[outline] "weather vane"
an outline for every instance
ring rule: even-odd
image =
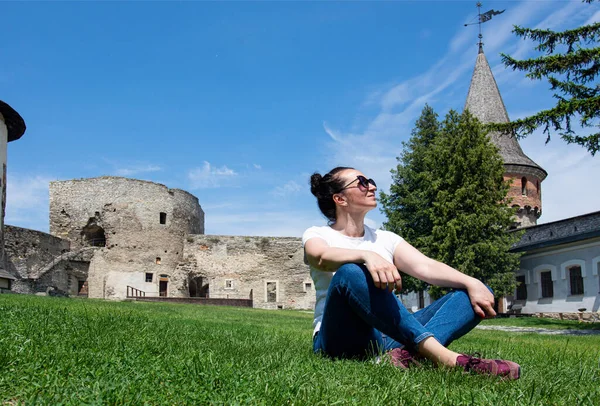
[[[476,5],[478,9],[478,21],[464,24],[464,26],[468,26],[478,24],[479,26],[479,34],[478,36],[479,40],[478,44],[479,48],[479,52],[482,53],[483,51],[483,46],[481,28],[481,24],[491,20],[494,15],[502,14],[506,10],[498,11],[494,10],[490,10],[482,14],[481,11],[482,3],[478,1]]]

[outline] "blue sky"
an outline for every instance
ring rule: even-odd
[[[373,178],[386,191],[391,181],[390,172],[423,106],[428,102],[442,117],[450,108],[462,111],[477,53],[477,28],[462,26],[476,17],[475,1],[315,2],[80,2],[64,3],[2,2],[0,30],[0,98],[10,104],[25,118],[28,128],[22,139],[9,144],[6,224],[48,231],[48,182],[107,175],[146,179],[196,194],[205,213],[206,234],[298,236],[310,225],[325,223],[308,188],[308,178],[313,171],[325,172],[337,165],[354,166]],[[532,44],[511,34],[512,24],[561,30],[600,20],[600,6],[573,1],[486,1],[481,11],[507,9],[482,26],[486,53],[511,118],[519,118],[553,104],[547,83],[528,80],[522,73],[506,70],[500,62],[500,51],[521,58],[533,55]],[[543,184],[543,223],[599,210],[600,192],[590,186],[600,175],[600,161],[578,146],[569,146],[557,138],[544,146],[545,137],[537,133],[520,142],[526,154],[550,173]],[[368,225],[379,226],[385,219],[378,209],[368,214]]]

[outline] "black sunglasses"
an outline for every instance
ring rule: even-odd
[[[337,192],[335,193],[338,193],[346,189],[353,183],[357,180],[358,180],[358,184],[365,189],[368,189],[369,185],[370,184],[374,186],[374,187],[378,187],[377,186],[374,180],[370,178],[368,179],[362,175],[358,175],[356,178],[347,184]]]

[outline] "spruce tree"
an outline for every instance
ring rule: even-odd
[[[389,194],[380,192],[381,211],[386,215],[387,219],[382,228],[400,235],[418,249],[427,254],[428,247],[425,241],[431,234],[432,228],[429,211],[432,205],[431,189],[427,186],[431,181],[426,157],[433,142],[439,132],[439,125],[438,116],[430,106],[425,105],[408,142],[403,142],[403,151],[397,159],[398,163],[397,167],[391,170],[393,180]],[[404,274],[403,279],[403,292],[424,290],[426,286],[423,282]]]
[[[434,258],[487,283],[494,291],[497,297],[513,293],[515,286],[514,272],[520,266],[520,254],[509,253],[509,249],[520,237],[522,233],[507,232],[513,223],[514,209],[510,208],[507,200],[508,184],[503,180],[504,166],[497,147],[492,143],[480,122],[467,111],[461,115],[451,110],[442,124],[442,128],[427,156],[428,165],[431,172],[433,200],[430,215],[433,226],[428,245],[428,252]]]
[[[528,117],[504,124],[490,124],[490,128],[524,137],[541,127],[547,136],[546,143],[550,140],[551,132],[555,131],[568,143],[574,143],[585,147],[593,156],[600,149],[600,136],[598,120],[600,116],[600,83],[598,83],[598,75],[600,71],[600,48],[597,43],[600,36],[600,21],[592,24],[565,31],[555,31],[544,29],[533,29],[515,26],[513,32],[524,39],[528,38],[539,44],[534,48],[545,55],[525,60],[517,60],[506,54],[502,54],[502,59],[505,65],[513,69],[528,72],[526,76],[535,80],[548,79],[557,102],[555,106]],[[574,119],[583,128],[593,128],[590,135],[577,134],[571,126]],[[589,4],[595,0],[583,0]]]
[[[398,166],[391,171],[393,179],[389,194],[380,193],[382,211],[388,219],[383,228],[397,233],[425,254],[489,284],[498,296],[512,293],[515,286],[514,272],[519,266],[519,255],[507,252],[520,237],[521,233],[507,232],[513,223],[514,209],[510,208],[507,200],[508,184],[503,181],[504,166],[497,148],[490,140],[480,122],[467,112],[460,115],[452,110],[441,124],[432,108],[425,105],[408,142],[403,143],[404,149],[398,159]],[[403,291],[416,291],[425,289],[426,284],[403,274]],[[435,297],[442,293],[439,288],[431,287],[430,294]]]

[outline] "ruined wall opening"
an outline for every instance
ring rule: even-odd
[[[166,224],[166,222],[167,214],[164,212],[160,212],[159,217],[160,224]]]
[[[266,282],[266,302],[271,303],[277,302],[277,282],[273,281],[269,282],[270,281]]]
[[[106,246],[106,240],[105,233],[104,229],[97,224],[95,218],[90,218],[87,225],[83,228],[81,233],[83,237],[84,243],[90,246],[102,247]]]
[[[204,284],[204,279],[201,275],[190,279],[188,286],[189,286],[189,297],[199,297],[206,298],[208,297],[209,285],[208,283]]]
[[[88,281],[79,279],[77,282],[77,295],[79,296],[83,296],[87,297],[88,295]]]

